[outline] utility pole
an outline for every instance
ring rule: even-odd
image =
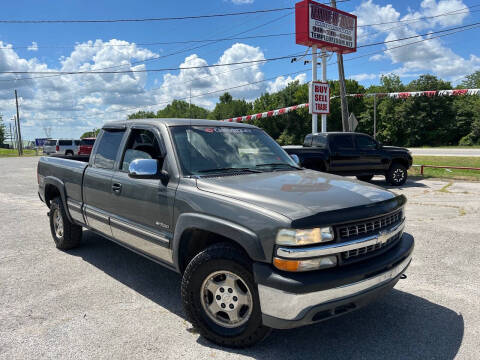
[[[317,80],[317,45],[312,45],[312,80],[313,82]],[[312,112],[312,133],[314,134],[318,132],[318,115]]]
[[[21,135],[20,119],[19,114],[19,109],[18,102],[17,91],[15,88],[16,111],[17,115],[16,116],[17,127],[18,143],[18,150],[19,156],[23,155],[23,147]]]
[[[337,59],[339,78],[339,83],[341,103],[342,125],[343,131],[350,131],[349,127],[348,118],[349,118],[348,105],[346,95],[345,77],[344,72],[343,56],[341,53],[337,53]],[[331,0],[331,6],[336,8],[336,0]]]

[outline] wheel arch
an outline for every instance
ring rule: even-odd
[[[229,243],[242,251],[251,259],[255,261],[265,260],[265,255],[258,238],[252,231],[238,224],[222,219],[202,214],[184,214],[180,215],[175,228],[175,233],[172,241],[173,261],[178,272],[183,273],[189,261],[198,253],[213,244],[223,242]]]
[[[60,196],[66,214],[69,221],[73,222],[69,212],[66,199],[67,199],[64,183],[59,179],[55,177],[49,176],[44,179],[45,186],[44,195],[45,202],[50,209],[51,200],[58,196]]]
[[[404,166],[405,166],[408,170],[409,166],[407,159],[401,158],[393,158],[390,165],[389,170],[395,163],[400,164]]]

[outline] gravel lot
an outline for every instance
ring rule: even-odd
[[[480,237],[480,183],[454,181],[449,187],[449,181],[431,180],[409,181],[404,187],[394,191],[406,194],[409,200],[407,211],[408,222],[407,230],[417,238],[413,262],[407,273],[408,279],[402,280],[390,294],[365,308],[345,316],[312,326],[285,331],[274,331],[268,339],[256,347],[244,350],[222,349],[200,338],[185,319],[180,299],[180,276],[88,231],[84,231],[84,243],[80,248],[66,253],[55,249],[46,217],[47,207],[38,200],[35,171],[38,158],[0,158],[0,359],[76,358],[87,359],[152,358],[232,359],[241,358],[272,359],[300,358],[305,359],[434,359],[480,359],[480,283],[479,279]],[[387,186],[380,177],[376,184]]]

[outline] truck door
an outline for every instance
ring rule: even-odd
[[[357,150],[360,155],[359,170],[370,172],[374,172],[382,169],[382,161],[381,152],[379,151],[377,142],[369,136],[365,135],[355,135],[355,142]]]
[[[159,169],[162,169],[165,156],[165,148],[161,135],[156,128],[138,126],[131,129],[117,168],[112,179],[112,201],[115,211],[110,220],[113,238],[131,247],[148,255],[172,263],[172,257],[170,249],[170,242],[173,237],[173,205],[175,189],[164,183],[159,179],[145,179],[131,178],[128,174],[129,164],[136,159],[157,159]]]
[[[94,229],[109,236],[112,236],[109,221],[110,216],[114,210],[112,199],[111,181],[114,171],[114,167],[123,137],[125,133],[125,129],[103,129],[100,135],[98,143],[84,175],[83,186],[83,197],[85,205],[85,215],[89,226]]]
[[[350,134],[335,134],[328,137],[330,149],[330,172],[342,174],[348,174],[348,172],[352,172],[357,170],[359,159],[360,157],[354,145],[353,136]]]

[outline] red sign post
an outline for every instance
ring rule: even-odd
[[[309,108],[312,115],[312,133],[317,133],[317,114],[322,114],[322,133],[327,131],[326,115],[329,113],[329,89],[326,76],[326,63],[327,51],[336,52],[340,54],[355,52],[357,43],[357,18],[356,16],[311,0],[304,0],[295,4],[296,43],[302,45],[312,47],[312,82],[310,85],[310,95]],[[323,74],[321,83],[317,82],[317,47],[322,48],[322,62]],[[341,69],[343,74],[343,61],[341,61]],[[316,90],[323,91],[323,93],[317,93]],[[328,93],[327,98],[324,93]],[[339,77],[343,79],[343,75]]]

